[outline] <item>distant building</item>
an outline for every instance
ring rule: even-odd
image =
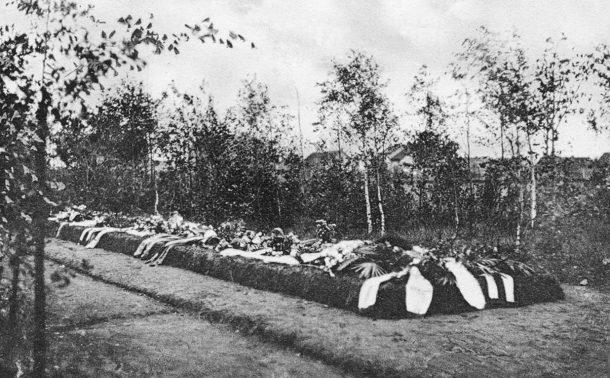
[[[304,161],[304,165],[308,168],[313,168],[321,166],[324,163],[334,161],[339,161],[340,157],[340,151],[320,151],[318,152],[314,152],[307,156]]]
[[[388,169],[395,172],[400,171],[411,170],[414,164],[414,160],[408,147],[404,145],[397,144],[388,149],[386,153],[386,162]]]
[[[319,152],[314,152],[307,156],[304,160],[304,174],[306,179],[310,178],[315,170],[322,167],[326,163],[339,161],[341,157],[340,151],[317,151]]]
[[[610,152],[605,152],[607,153],[602,154],[600,158],[598,159],[598,163],[603,166],[610,166]]]
[[[543,156],[537,163],[539,174],[548,174],[554,171],[556,172],[566,179],[576,181],[583,181],[590,180],[593,174],[595,163],[591,158],[583,157],[570,157],[548,156]]]
[[[592,159],[584,157],[570,157],[564,159],[564,173],[568,179],[577,181],[590,180],[592,176],[594,168],[594,162]]]
[[[610,166],[610,152],[602,155],[597,161],[584,157],[571,157],[545,156],[541,157],[537,163],[537,171],[539,175],[544,175],[556,170],[564,179],[576,181],[586,181],[591,179],[596,165]],[[419,172],[414,167],[414,159],[407,145],[401,144],[396,144],[386,150],[386,163],[389,171],[397,173],[398,172],[410,174],[413,178],[417,178]],[[325,151],[311,153],[305,160],[305,168],[306,172],[310,172],[314,169],[322,166],[324,162],[335,161],[339,161],[341,156],[339,151]],[[470,157],[469,166],[472,180],[480,182],[484,181],[492,158],[484,156]]]
[[[488,164],[491,158],[487,157],[471,157],[469,163],[470,172],[473,180],[484,180],[487,170]]]

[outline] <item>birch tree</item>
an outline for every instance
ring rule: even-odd
[[[526,186],[530,185],[530,220],[536,217],[536,176],[535,172],[536,156],[534,149],[535,143],[534,139],[540,130],[539,123],[534,121],[537,111],[534,106],[531,82],[531,68],[524,50],[520,44],[520,37],[514,33],[506,39],[481,27],[479,37],[466,39],[463,44],[465,49],[457,55],[457,61],[454,67],[454,75],[471,80],[477,87],[477,94],[487,109],[496,116],[496,121],[486,124],[486,129],[499,138],[501,160],[505,160],[505,146],[508,146],[511,159],[511,173],[519,185],[515,239],[516,249],[520,248],[523,231],[522,224],[524,219]],[[524,156],[528,156],[529,180],[525,176],[523,165]]]
[[[373,223],[369,190],[370,184],[369,170],[372,163],[376,168],[380,165],[381,157],[392,130],[397,124],[397,120],[383,91],[387,85],[382,79],[380,68],[372,57],[357,51],[350,51],[347,64],[334,60],[330,79],[319,84],[323,96],[319,104],[320,108],[321,121],[330,120],[338,120],[336,124],[340,126],[339,134],[344,136],[347,146],[343,149],[354,153],[361,165],[363,178],[363,190],[367,223],[367,233],[373,233]],[[376,172],[377,182],[377,196],[380,215],[381,232],[385,233],[385,218],[379,176]]]
[[[581,89],[585,76],[581,69],[581,63],[576,54],[565,46],[567,38],[563,35],[559,41],[547,37],[545,42],[546,46],[541,56],[536,59],[533,69],[535,91],[534,93],[540,127],[544,128],[544,155],[555,156],[557,152],[556,144],[559,139],[559,127],[565,123],[571,115],[580,113],[585,94]]]
[[[427,66],[423,65],[413,79],[413,83],[410,89],[405,95],[407,99],[409,111],[406,114],[416,119],[413,126],[420,129],[422,128],[428,131],[444,132],[448,116],[445,110],[444,105],[439,96],[435,92],[435,88],[438,82],[438,78],[432,78],[428,70]]]

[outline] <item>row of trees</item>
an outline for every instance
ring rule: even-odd
[[[598,119],[606,114],[589,106],[592,97],[580,89],[586,79],[595,78],[596,66],[582,63],[591,62],[595,55],[574,55],[567,58],[558,53],[560,44],[548,39],[546,49],[535,61],[519,44],[518,35],[505,40],[483,28],[477,38],[467,40],[448,74],[462,84],[464,89],[447,101],[433,93],[437,79],[432,79],[424,66],[406,95],[411,108],[406,115],[416,125],[405,135],[398,113],[384,93],[387,83],[373,57],[352,50],[346,60],[334,61],[329,79],[319,84],[321,95],[317,127],[321,151],[338,150],[338,156],[317,167],[306,166],[297,150],[292,117],[286,109],[273,105],[265,85],[252,80],[245,80],[235,105],[222,115],[217,113],[212,98],[203,88],[194,96],[173,88],[156,103],[137,86],[127,85],[117,93],[110,92],[97,113],[73,122],[63,140],[58,140],[58,153],[68,165],[68,188],[63,199],[118,211],[126,205],[148,212],[177,210],[188,216],[216,223],[229,217],[243,217],[264,226],[273,225],[292,226],[302,218],[328,217],[345,224],[358,225],[365,220],[367,233],[388,231],[387,218],[392,229],[420,223],[453,224],[456,234],[461,225],[473,229],[473,223],[514,225],[516,244],[520,243],[523,226],[534,227],[537,214],[537,182],[543,172],[537,172],[540,156],[555,156],[560,125],[571,115],[583,114],[588,105],[588,123],[596,132],[600,130]],[[476,124],[485,128],[489,144],[499,146],[499,161],[491,163],[485,188],[473,184],[469,161],[471,126]],[[406,145],[413,159],[412,172],[387,172],[387,150],[399,144]],[[464,130],[467,142],[466,157],[451,136]],[[154,169],[160,159],[163,169]],[[418,173],[417,181],[409,174]]]
[[[459,208],[468,202],[471,209],[476,198],[468,163],[460,160],[453,145],[440,141],[448,136],[463,133],[466,137],[466,160],[470,161],[471,131],[475,125],[484,131],[477,137],[492,147],[497,146],[501,156],[490,172],[489,179],[498,181],[493,185],[504,185],[503,190],[493,189],[497,193],[517,191],[514,205],[517,215],[513,222],[517,247],[520,243],[524,226],[535,227],[538,207],[538,177],[549,172],[537,172],[542,157],[555,158],[561,128],[570,118],[572,127],[588,127],[597,132],[602,131],[607,121],[609,47],[601,44],[593,53],[577,53],[568,47],[564,36],[558,41],[548,38],[544,50],[538,54],[524,48],[519,35],[506,36],[481,28],[476,37],[465,40],[462,49],[449,67],[447,76],[461,88],[450,98],[442,99],[434,90],[437,79],[432,79],[424,67],[416,76],[412,87],[407,94],[409,109],[405,118],[413,120],[409,138],[416,141],[411,152],[420,172],[434,170],[434,180],[445,181],[423,197],[431,203],[452,204],[454,223],[457,229],[461,218]],[[378,167],[387,147],[400,138],[396,113],[384,95],[385,82],[380,78],[379,68],[372,58],[358,52],[351,52],[347,63],[334,62],[331,78],[320,84],[323,96],[320,102],[320,130],[334,140],[333,147],[362,164],[364,202],[366,209],[368,232],[372,231],[372,217],[369,188],[370,174],[374,174],[380,231],[385,232],[385,212]],[[438,198],[439,191],[449,191]],[[472,219],[472,211],[466,211],[467,216]]]
[[[300,207],[302,170],[302,160],[293,141],[291,117],[284,109],[272,104],[266,86],[254,80],[245,80],[238,95],[237,104],[222,115],[217,114],[212,97],[206,94],[203,87],[197,94],[182,93],[174,87],[156,102],[138,84],[126,83],[117,92],[109,91],[97,111],[70,124],[70,131],[58,135],[57,154],[67,166],[56,171],[58,180],[66,184],[66,189],[58,193],[58,199],[66,202],[87,204],[93,208],[132,213],[178,211],[188,217],[206,222],[215,223],[234,217],[256,220],[263,226],[274,224],[291,224]]]
[[[449,106],[433,92],[434,82],[422,72],[409,92],[413,116],[422,128],[406,136],[399,130],[400,116],[384,93],[387,84],[372,56],[352,51],[345,61],[335,61],[329,79],[321,84],[318,131],[328,143],[320,148],[339,149],[339,157],[316,167],[307,167],[293,137],[291,114],[272,103],[264,84],[246,80],[234,107],[221,116],[214,108],[212,99],[204,93],[186,94],[174,89],[158,102],[134,85],[126,85],[117,92],[108,92],[99,109],[87,110],[87,95],[101,92],[105,75],[146,68],[139,51],[148,45],[155,54],[189,48],[188,40],[222,43],[229,47],[245,38],[233,32],[222,38],[209,20],[168,35],[155,30],[151,20],[122,17],[110,28],[95,17],[92,9],[67,0],[17,0],[9,3],[37,28],[22,31],[6,25],[0,29],[0,238],[2,256],[8,256],[11,273],[10,288],[2,288],[0,318],[3,342],[2,363],[14,363],[18,335],[22,274],[34,271],[34,330],[31,339],[34,376],[45,375],[46,326],[44,269],[45,223],[52,205],[50,187],[66,189],[52,194],[54,199],[88,204],[113,211],[179,211],[189,216],[214,223],[230,217],[244,217],[269,225],[295,225],[301,217],[326,217],[344,224],[362,225],[369,233],[413,224],[412,219],[457,226],[484,217],[489,208],[515,230],[518,243],[524,225],[534,226],[537,206],[537,154],[555,155],[560,126],[572,113],[579,113],[587,100],[600,106],[586,112],[590,126],[597,130],[604,124],[610,97],[609,64],[610,50],[602,45],[590,54],[562,56],[552,40],[542,56],[533,60],[519,44],[517,36],[506,40],[484,29],[478,37],[467,41],[450,70],[452,77],[465,84],[459,105]],[[470,146],[470,124],[481,123],[501,150],[501,158],[492,168],[484,191],[473,187],[466,158],[460,157],[458,145],[448,137],[456,124],[465,124]],[[385,152],[396,143],[407,143],[423,179],[415,180],[404,172],[393,173],[386,170]],[[67,168],[48,173],[48,153],[54,148]],[[584,81],[593,82],[598,90],[589,96],[580,90]],[[32,249],[34,265],[30,270],[27,256]],[[459,112],[464,122],[455,121]]]

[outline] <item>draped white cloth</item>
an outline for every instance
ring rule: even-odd
[[[376,303],[377,295],[379,288],[380,284],[388,281],[395,277],[399,274],[395,272],[390,273],[367,279],[362,285],[360,290],[359,297],[358,308],[362,310],[368,308],[372,306]]]
[[[421,273],[417,267],[413,266],[409,270],[409,275],[407,283],[405,287],[405,302],[407,311],[420,315],[426,314],[432,301],[434,291],[433,286]]]
[[[447,258],[445,261],[445,266],[455,277],[457,286],[467,303],[471,306],[478,309],[484,309],[486,302],[484,294],[477,279],[472,275],[462,263],[458,262],[453,258]]]
[[[289,265],[300,265],[300,263],[297,259],[293,257],[288,255],[276,256],[266,256],[262,254],[271,250],[269,249],[265,249],[257,251],[251,252],[230,248],[228,248],[220,252],[219,254],[224,257],[239,256],[247,258],[254,259],[262,261],[266,263],[277,263]]]
[[[514,295],[514,281],[512,277],[510,275],[502,273],[501,275],[501,279],[502,279],[505,291],[505,297],[507,302],[515,302]]]
[[[494,278],[491,274],[484,274],[482,275],[486,281],[488,296],[491,299],[498,299],[499,297],[497,285]]]

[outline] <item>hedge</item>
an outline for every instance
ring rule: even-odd
[[[224,258],[214,251],[203,247],[187,246],[173,248],[165,260],[164,265],[180,268],[262,290],[277,292],[294,296],[339,308],[346,309],[375,318],[403,318],[416,316],[405,311],[405,280],[394,280],[382,284],[379,289],[376,305],[363,312],[358,309],[358,299],[362,280],[357,277],[348,275],[338,275],[334,277],[319,269],[308,266],[290,266],[278,264],[271,264],[238,256]],[[530,276],[514,276],[514,287],[515,303],[506,302],[503,296],[504,290],[501,279],[496,280],[500,296],[499,300],[487,300],[486,308],[526,306],[535,303],[559,300],[564,298],[564,294],[556,279],[547,275],[534,275]],[[466,303],[456,285],[434,285],[434,293],[428,314],[452,314],[476,310]],[[144,238],[118,232],[111,232],[102,237],[97,247],[114,252],[132,255]],[[77,243],[84,227],[67,225],[63,227],[59,238]],[[54,236],[58,228],[58,223],[52,223],[48,230]],[[479,282],[487,297],[485,279],[480,277]],[[151,255],[162,250],[162,246],[157,245],[153,249]]]

